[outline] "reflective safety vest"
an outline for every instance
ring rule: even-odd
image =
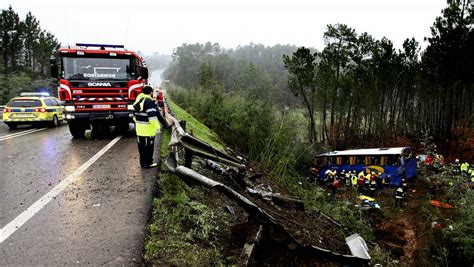
[[[148,95],[140,93],[137,97],[136,101],[134,102],[133,106],[135,110],[134,117],[136,128],[136,132],[137,136],[144,136],[146,137],[155,136],[160,127],[157,116],[157,108],[155,103],[152,97]]]
[[[356,186],[357,184],[357,178],[354,174],[351,178],[351,182],[353,186]]]
[[[370,184],[370,190],[374,191],[375,189],[376,191],[376,181],[374,180],[372,180]]]
[[[460,168],[462,172],[467,172],[469,168],[469,163],[465,162],[461,164]]]
[[[404,197],[404,193],[402,188],[400,186],[396,191],[396,193],[395,198],[400,199],[402,199]]]

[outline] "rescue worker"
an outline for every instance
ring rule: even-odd
[[[351,182],[351,172],[349,171],[348,170],[345,174],[345,183],[347,187],[350,186]]]
[[[402,207],[402,203],[405,196],[404,191],[403,193],[403,188],[399,186],[396,191],[395,194],[395,204],[394,208],[397,208],[397,205],[399,205],[401,209]]]
[[[316,182],[317,181],[319,177],[318,175],[319,171],[316,167],[312,167],[311,169],[310,176],[309,174],[310,179],[312,182]]]
[[[390,184],[390,180],[391,176],[389,175],[385,175],[383,178],[382,182],[384,189],[387,188],[389,188]]]
[[[366,179],[365,180],[364,175],[359,175],[358,180],[357,178],[358,191],[357,189],[358,194],[363,194],[363,189],[364,183]]]
[[[343,170],[339,173],[338,178],[343,185],[345,182],[345,170]]]
[[[459,159],[456,159],[454,164],[451,167],[452,172],[455,174],[459,174],[460,172],[460,166]]]
[[[158,120],[158,116],[162,116],[157,111],[157,107],[152,97],[153,91],[152,86],[145,86],[137,97],[133,105],[134,109],[134,119],[136,127],[137,140],[140,157],[140,165],[144,168],[151,168],[156,167],[159,165],[153,162],[154,142],[157,131],[161,128]]]
[[[382,185],[383,177],[382,178],[383,174],[379,172],[377,178],[376,177],[377,190],[382,190],[383,188],[383,183]]]
[[[333,182],[331,186],[332,192],[332,197],[335,198],[340,185],[340,180],[336,177]]]
[[[463,173],[467,174],[469,169],[469,163],[467,162],[465,162],[461,164],[460,167],[461,173]]]
[[[161,88],[160,86],[158,93],[157,100],[158,108],[159,106],[162,110],[164,107],[164,92]]]
[[[370,188],[370,180],[368,179],[364,179],[363,194],[368,196],[370,193],[369,194]]]
[[[404,192],[405,193],[407,193],[408,188],[408,184],[406,178],[402,178],[401,181],[401,185]]]
[[[376,186],[377,188],[376,180],[372,180],[371,182],[370,180],[369,191],[369,195],[370,197],[374,197],[375,196]]]
[[[366,180],[370,181],[372,176],[370,172],[366,174],[365,177]]]
[[[350,178],[352,186],[354,187],[357,186],[357,180],[356,171],[354,170],[351,175],[351,178]]]

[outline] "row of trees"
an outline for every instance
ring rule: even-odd
[[[217,43],[212,43],[208,42],[204,44],[185,44],[175,49],[170,67],[166,71],[164,76],[175,84],[187,89],[197,88],[199,85],[199,69],[202,64],[207,63],[211,64],[216,78],[223,86],[226,92],[237,91],[241,90],[247,86],[247,82],[245,78],[249,63],[252,63],[255,68],[272,89],[269,96],[275,95],[277,102],[275,103],[280,106],[296,104],[297,100],[289,90],[287,83],[287,77],[288,73],[285,68],[282,59],[283,55],[292,53],[297,50],[297,47],[292,45],[277,45],[270,47],[259,44],[251,44],[227,50],[223,48]]]
[[[419,44],[415,39],[406,39],[401,50],[396,50],[389,39],[376,40],[367,33],[357,34],[355,30],[344,24],[328,25],[327,30],[324,34],[325,47],[321,53],[314,53],[303,47],[291,55],[284,57],[285,66],[289,72],[289,86],[293,93],[300,96],[308,114],[309,140],[327,142],[334,148],[340,148],[374,144],[389,144],[391,136],[416,136],[422,129],[429,129],[438,140],[448,140],[453,137],[453,130],[458,126],[464,127],[473,119],[474,79],[474,27],[473,7],[465,0],[452,2],[436,20],[432,26],[427,48],[422,53]]]
[[[3,103],[13,96],[17,95],[21,91],[30,91],[37,87],[41,87],[50,88],[49,69],[49,60],[51,56],[59,48],[59,43],[53,34],[41,28],[38,20],[30,11],[22,21],[18,15],[11,6],[7,9],[1,10],[0,21],[0,103]]]

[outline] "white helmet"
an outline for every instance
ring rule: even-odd
[[[455,159],[455,163],[459,163],[459,159]]]

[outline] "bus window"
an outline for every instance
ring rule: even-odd
[[[386,165],[398,166],[399,164],[399,156],[397,155],[389,155],[391,156],[387,156],[387,160]]]
[[[340,156],[338,157],[336,157],[336,163],[339,167],[342,163],[342,160]]]
[[[385,156],[381,156],[380,159],[381,163],[380,161],[380,165],[386,165],[387,159],[387,157]]]
[[[350,165],[350,157],[348,156],[342,156],[341,159],[341,165]]]
[[[356,161],[355,156],[351,156],[350,155],[349,160],[350,165],[355,165],[355,164]]]
[[[334,157],[326,157],[326,165],[333,165],[334,163]]]
[[[363,156],[358,156],[354,157],[356,158],[355,164],[358,165],[364,165],[364,163],[365,157]]]
[[[381,165],[381,157],[379,156],[370,156],[368,157],[369,159],[368,165]]]

